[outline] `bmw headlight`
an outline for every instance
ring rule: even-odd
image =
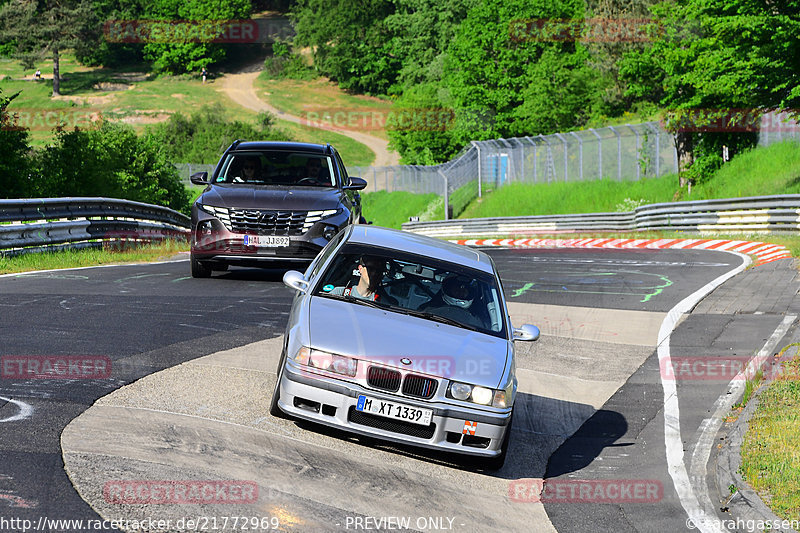
[[[357,370],[357,359],[330,353],[305,347],[301,347],[294,356],[293,359],[300,364],[313,368],[343,375],[351,377],[355,377]]]
[[[504,408],[508,407],[507,402],[508,395],[505,390],[498,390],[469,384],[460,382],[452,381],[449,386],[447,392],[447,396],[457,400],[466,401],[482,405]]]

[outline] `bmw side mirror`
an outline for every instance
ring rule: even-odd
[[[301,292],[306,293],[309,287],[309,282],[304,278],[303,274],[297,271],[291,270],[285,273],[283,277],[284,284],[293,289]]]
[[[363,190],[367,186],[367,182],[363,178],[357,177],[349,177],[349,184],[342,188],[345,190]]]
[[[198,172],[191,175],[190,180],[191,183],[197,185],[208,185],[208,172],[204,171],[202,172]]]
[[[513,340],[518,341],[536,341],[540,336],[540,331],[538,327],[529,324],[525,324],[519,328],[514,328],[513,333]]]

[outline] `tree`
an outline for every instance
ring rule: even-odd
[[[98,25],[89,0],[13,0],[0,9],[0,39],[17,41],[14,56],[21,61],[26,68],[32,68],[35,61],[47,55],[53,58],[53,95],[60,95],[60,51],[77,46]]]
[[[221,61],[226,57],[227,44],[212,41],[217,37],[212,35],[207,38],[200,33],[196,34],[188,33],[183,36],[176,31],[175,36],[165,40],[146,42],[143,49],[145,58],[152,61],[154,70],[162,72],[173,73],[191,72]],[[189,0],[185,1],[165,0],[158,0],[146,3],[145,17],[149,19],[168,21],[187,21],[204,22],[244,20],[250,17],[251,7],[249,0],[227,0],[223,2],[216,0]],[[241,42],[234,45],[241,46]]]
[[[472,139],[535,134],[566,130],[582,124],[588,115],[594,93],[593,74],[587,64],[588,56],[586,49],[573,38],[561,39],[532,31],[540,20],[545,26],[563,21],[582,20],[584,4],[579,0],[482,0],[459,26],[447,54],[445,65],[445,85],[450,90],[455,108],[483,111],[485,116],[494,116],[493,123],[473,132]]]
[[[312,47],[315,67],[323,74],[338,82],[343,89],[374,94],[385,94],[396,80],[401,61],[391,53],[390,32],[384,19],[395,11],[391,0],[359,0],[355,2],[344,0],[299,0],[291,12],[297,34],[294,44]]]
[[[7,106],[19,93],[4,97],[0,89],[0,151],[3,155],[0,159],[0,196],[7,198],[21,198],[29,195],[29,170],[30,162],[29,157],[28,134],[27,130],[20,128],[15,124],[13,115],[7,113]]]
[[[674,132],[681,159],[681,186],[688,179],[703,179],[722,164],[721,147],[726,146],[731,154],[753,145],[757,135],[747,131],[754,115],[746,110],[797,109],[800,100],[800,0],[786,0],[782,2],[756,2],[749,0],[688,0],[680,3],[663,2],[652,9],[660,20],[653,37],[653,42],[646,50],[626,55],[619,73],[629,84],[628,95],[653,101],[667,109],[666,124]]]

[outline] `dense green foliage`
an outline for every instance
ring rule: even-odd
[[[187,212],[189,204],[189,197],[162,144],[152,136],[137,136],[131,127],[117,123],[104,122],[99,127],[83,130],[62,131],[58,133],[55,143],[34,154],[34,176],[27,197],[95,196],[120,198],[160,205]]]
[[[274,117],[266,113],[260,114],[257,126],[241,121],[226,122],[222,106],[207,106],[187,117],[179,113],[174,114],[165,122],[154,126],[150,131],[153,138],[163,145],[172,161],[211,164],[216,164],[224,151],[235,139],[252,140],[292,140],[283,132],[273,128]]]
[[[6,109],[9,103],[17,95],[5,96],[0,89],[0,155],[0,195],[9,198],[14,198],[25,194],[25,184],[28,180],[28,173],[30,162],[28,155],[28,131],[15,127],[13,118],[7,114]]]
[[[620,75],[631,83],[627,93],[635,97],[652,101],[667,109],[667,127],[679,135],[679,148],[686,153],[683,166],[691,180],[700,181],[722,165],[722,146],[728,146],[732,154],[752,147],[757,139],[755,134],[746,132],[748,123],[741,121],[747,110],[780,108],[797,109],[800,102],[800,79],[797,74],[800,61],[800,1],[792,0],[777,3],[740,0],[688,0],[684,2],[664,2],[653,9],[661,21],[653,30],[653,43],[642,52],[629,54],[621,64]]]

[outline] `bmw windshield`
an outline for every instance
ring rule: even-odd
[[[379,307],[504,338],[506,334],[501,294],[493,275],[450,263],[437,261],[431,258],[360,245],[347,245],[339,253],[321,276],[312,293],[316,296],[344,299],[358,304]]]

